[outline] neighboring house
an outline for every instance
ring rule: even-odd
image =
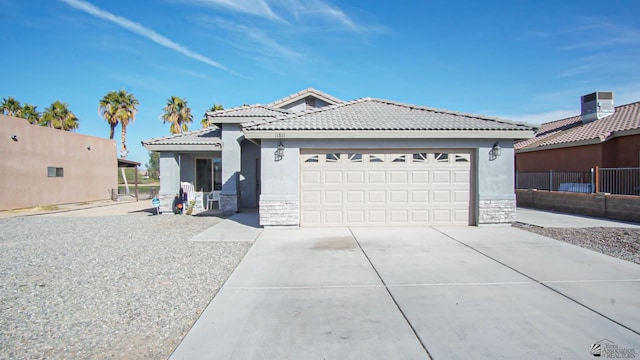
[[[0,182],[0,210],[6,210],[30,207],[38,205],[50,205],[111,199],[111,189],[117,189],[117,176],[118,162],[116,154],[116,145],[115,141],[30,124],[24,119],[0,115],[0,173],[4,179]]]
[[[261,226],[336,226],[351,225],[380,226],[448,224],[475,225],[513,222],[515,214],[513,143],[515,139],[526,139],[534,136],[534,127],[493,118],[447,111],[377,99],[366,98],[345,102],[314,89],[307,89],[266,105],[253,105],[208,113],[207,117],[214,127],[141,142],[150,151],[160,151],[161,199],[165,212],[179,190],[181,181],[194,183],[196,191],[219,194],[219,207],[226,212],[235,212],[242,208],[259,208]]]
[[[516,170],[521,172],[530,171],[586,171],[595,166],[610,168],[640,167],[640,102],[613,107],[614,95],[610,92],[597,92],[581,97],[581,115],[542,124],[534,138],[515,142]]]

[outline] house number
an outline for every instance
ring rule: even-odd
[[[285,133],[276,133],[275,136],[275,138],[285,138]]]

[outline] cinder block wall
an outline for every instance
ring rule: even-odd
[[[565,192],[555,192],[531,190],[516,190],[516,198],[517,206],[528,207],[549,210],[554,210],[562,212],[628,221],[640,222],[640,196],[616,195],[602,193],[594,194],[589,194]]]

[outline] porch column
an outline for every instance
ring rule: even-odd
[[[222,163],[222,187],[219,204],[221,210],[226,214],[238,212],[239,208],[239,196],[240,198],[239,176],[241,169],[241,148],[240,144],[243,138],[243,134],[239,124],[222,124],[222,136],[223,148],[221,157]]]
[[[159,164],[161,173],[160,180],[160,189],[159,193],[160,205],[160,211],[164,213],[172,213],[172,206],[175,196],[178,195],[180,187],[180,169],[178,161],[178,155],[172,152],[160,152]]]

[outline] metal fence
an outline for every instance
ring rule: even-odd
[[[515,189],[532,189],[552,191],[563,191],[587,193],[604,192],[613,194],[630,195],[640,195],[640,168],[600,168],[596,167],[586,171],[556,171],[534,172],[516,172],[515,177]]]
[[[599,168],[599,192],[604,192],[613,194],[632,195],[640,195],[640,168]]]

